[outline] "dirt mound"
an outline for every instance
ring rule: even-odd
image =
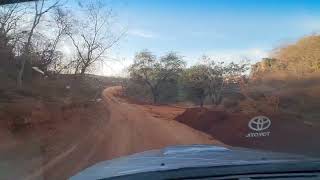
[[[317,124],[306,122],[301,120],[297,117],[285,114],[253,114],[249,115],[241,113],[230,113],[225,111],[196,108],[186,109],[184,113],[176,117],[176,120],[196,129],[204,132],[229,145],[236,146],[247,147],[293,153],[298,153],[314,155],[320,156],[320,145],[315,137],[319,137],[320,131],[320,126]],[[257,115],[263,115],[268,117],[272,122],[271,127],[267,130],[270,132],[269,136],[261,137],[246,137],[249,133],[256,132],[248,127],[248,122]]]
[[[187,125],[196,129],[204,132],[220,140],[229,145],[236,145],[240,146],[244,144],[245,138],[243,138],[248,132],[247,124],[248,122],[248,117],[246,115],[238,113],[239,114],[231,114],[225,111],[217,110],[212,110],[204,108],[192,108],[188,109],[181,115],[176,117],[176,120]]]

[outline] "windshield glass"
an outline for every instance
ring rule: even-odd
[[[297,154],[319,158],[320,108],[320,4],[316,1],[262,1],[182,0],[42,0],[17,3],[10,1],[0,1],[0,168],[0,179],[65,179],[99,162],[154,149],[168,148],[168,146],[197,144],[216,145],[215,150],[236,147]],[[196,149],[181,147],[167,153],[190,152]]]

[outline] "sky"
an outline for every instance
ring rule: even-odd
[[[159,57],[170,51],[174,51],[183,56],[189,65],[195,64],[202,55],[208,55],[220,61],[239,61],[243,59],[248,59],[255,62],[264,57],[268,56],[272,50],[286,44],[291,43],[304,36],[319,32],[320,28],[320,1],[296,0],[108,0],[107,2],[113,9],[116,15],[117,20],[121,26],[127,28],[127,34],[112,51],[112,56],[121,60],[120,64],[113,62],[104,66],[100,73],[106,75],[121,75],[122,69],[132,63],[135,53],[147,48]]]

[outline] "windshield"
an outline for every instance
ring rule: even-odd
[[[177,145],[216,145],[215,149],[238,147],[275,152],[294,153],[318,158],[320,154],[319,134],[320,130],[320,21],[319,3],[315,1],[266,1],[180,0],[89,0],[39,0],[30,2],[1,1],[0,14],[0,179],[65,179],[99,162],[150,150],[166,148]],[[192,151],[182,147],[179,151],[187,152]]]

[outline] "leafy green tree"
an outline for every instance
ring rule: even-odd
[[[209,82],[208,83],[209,85],[208,89],[209,87],[208,93],[213,105],[219,105],[222,101],[223,97],[223,93],[226,89],[228,84],[238,83],[238,82],[243,75],[248,69],[248,64],[246,63],[236,63],[232,62],[228,64],[226,64],[223,62],[216,62],[213,60],[209,58],[207,71],[208,77]]]
[[[200,105],[200,107],[203,107],[204,101],[209,92],[208,83],[209,81],[207,72],[209,68],[205,65],[196,65],[187,69],[184,74],[183,79],[184,84],[187,94],[187,98]]]
[[[129,71],[130,77],[134,82],[140,83],[144,85],[148,88],[151,93],[154,103],[157,103],[161,94],[165,91],[162,87],[167,87],[167,83],[170,82],[172,83],[177,82],[178,79],[185,66],[185,62],[183,61],[182,57],[173,52],[171,52],[164,56],[160,58],[158,58],[149,51],[148,50],[144,50],[136,54],[133,64],[129,67]]]
[[[248,70],[248,65],[244,63],[240,64],[234,63],[225,64],[224,62],[217,62],[206,56],[201,57],[201,64],[193,66],[186,71],[185,75],[186,80],[185,80],[188,91],[189,96],[194,94],[194,98],[200,103],[200,106],[203,106],[204,101],[206,97],[209,97],[213,105],[219,105],[222,101],[223,97],[223,93],[226,88],[226,85],[232,83],[236,83],[243,74],[244,72]]]

